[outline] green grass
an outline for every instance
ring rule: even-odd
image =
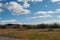
[[[30,29],[30,30],[19,31],[18,29],[2,29],[2,30],[5,30],[5,32],[3,34],[6,34],[9,37],[10,36],[10,37],[20,38],[20,39],[28,39],[28,40],[60,40],[60,32],[41,32],[48,29],[45,29],[43,30],[42,28],[40,31],[39,29]],[[0,30],[0,34],[2,34]],[[60,29],[57,29],[57,30],[60,30]],[[8,30],[10,31],[8,32]],[[0,29],[1,30],[1,29]],[[55,29],[56,30],[56,29]],[[5,33],[6,32],[6,33]]]

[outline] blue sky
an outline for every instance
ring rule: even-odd
[[[25,24],[34,24],[47,23],[60,22],[60,0],[0,0],[0,24],[10,23],[14,23]]]

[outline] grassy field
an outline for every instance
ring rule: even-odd
[[[48,32],[48,30],[46,29],[33,29],[21,31],[18,29],[0,29],[0,34],[1,36],[5,36],[15,38],[16,38],[20,39],[18,38],[22,39],[35,40],[60,40],[60,32],[58,31],[54,32],[56,31],[52,32],[54,31]],[[56,30],[60,30],[60,29],[53,29]]]

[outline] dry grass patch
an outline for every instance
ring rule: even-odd
[[[10,36],[10,37],[15,37],[15,38],[29,39],[29,40],[60,40],[60,32],[41,32],[41,30],[38,30],[38,29],[30,29],[30,30],[19,31],[18,29],[2,29],[4,31],[3,34],[6,34],[7,36]],[[0,30],[0,34],[2,34]],[[10,31],[8,32],[8,30]],[[1,30],[1,29],[0,29]]]

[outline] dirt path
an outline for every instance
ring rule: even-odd
[[[4,37],[0,37],[0,40],[28,40],[26,39],[18,39],[14,38]]]

